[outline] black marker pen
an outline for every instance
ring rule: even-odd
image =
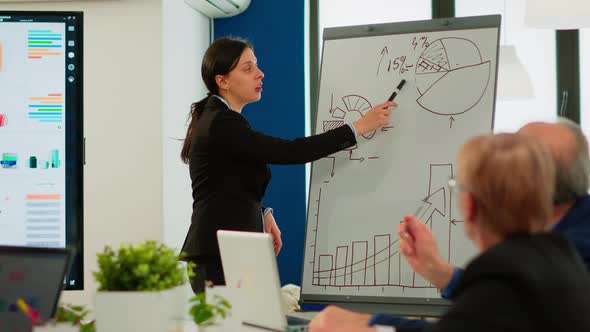
[[[391,95],[388,100],[389,101],[393,101],[394,99],[401,90],[404,85],[406,82],[406,80],[404,79],[402,79],[396,88],[396,89]]]

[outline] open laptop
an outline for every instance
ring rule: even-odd
[[[225,279],[228,287],[239,287],[241,295],[246,303],[241,308],[240,316],[244,325],[270,331],[306,331],[307,320],[299,318],[287,316],[282,299],[279,275],[274,252],[271,235],[263,233],[230,231],[219,230],[217,234]]]
[[[0,332],[20,332],[32,330],[32,323],[17,306],[17,299],[22,299],[40,314],[41,318],[45,321],[55,315],[60,294],[64,283],[64,279],[70,266],[71,250],[63,248],[47,248],[0,246]]]

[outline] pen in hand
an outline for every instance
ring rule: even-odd
[[[421,218],[423,214],[425,214],[428,210],[431,205],[432,204],[428,202],[428,197],[424,197],[426,198],[421,199],[419,204],[414,213],[413,216],[417,218]],[[407,222],[406,218],[405,218],[400,221],[399,235],[403,238],[410,238],[411,235],[408,233],[406,224],[402,225],[400,225]]]
[[[388,101],[393,101],[394,99],[401,90],[404,85],[406,82],[406,80],[404,79],[402,79],[394,91],[389,98]]]

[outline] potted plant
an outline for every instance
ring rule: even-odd
[[[116,251],[107,245],[102,253],[98,253],[98,271],[93,273],[98,285],[98,291],[96,295],[96,322],[97,332],[126,332],[130,331],[155,332],[167,331],[173,324],[177,324],[183,317],[186,307],[188,292],[185,286],[188,277],[185,265],[170,247],[152,241],[146,241],[135,246],[128,244],[124,244]],[[192,272],[192,267],[187,270]]]
[[[42,326],[34,328],[34,332],[95,332],[95,326],[94,321],[87,322],[87,316],[89,312],[83,305],[60,304],[52,321]]]
[[[189,312],[192,317],[194,322],[199,326],[199,331],[209,331],[210,327],[219,322],[219,319],[225,319],[229,314],[232,307],[230,303],[224,298],[218,294],[214,294],[208,300],[205,291],[196,295],[190,299],[190,308]]]

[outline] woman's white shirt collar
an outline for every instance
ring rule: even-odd
[[[225,99],[218,95],[212,95],[212,96],[217,98],[221,101],[231,110],[233,110],[229,104]]]

